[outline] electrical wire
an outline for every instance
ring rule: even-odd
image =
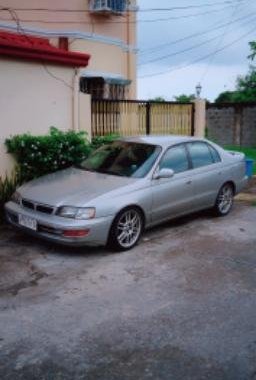
[[[145,62],[139,63],[139,66],[143,66],[156,62],[164,60],[171,57],[176,56],[183,53],[193,50],[210,42],[215,40],[219,38],[220,37],[219,35],[202,42],[198,44],[192,45],[191,47],[168,54],[167,55],[152,59]]]
[[[171,46],[183,41],[191,39],[195,37],[201,36],[212,32],[223,28],[227,26],[235,23],[249,18],[253,15],[255,15],[255,13],[251,13],[247,15],[239,18],[228,23],[222,24],[216,23],[220,26],[217,26],[211,29],[200,32],[194,33],[190,35],[183,37],[167,43],[156,45],[150,48],[142,50],[139,55],[143,56],[141,55],[149,54],[152,52],[163,49],[163,48]]]
[[[202,82],[208,73],[210,69],[211,64],[214,62],[214,59],[216,55],[217,54],[213,54],[210,58],[209,62],[206,65],[206,67],[201,77],[199,82]],[[221,47],[224,41],[227,34],[228,34],[230,25],[227,25],[224,31],[220,37],[219,41],[218,42],[216,45],[216,51],[218,48],[218,46]],[[239,5],[238,3],[237,5],[232,13],[230,21],[231,23],[234,17],[236,12],[237,12]]]
[[[16,24],[17,29],[17,33],[26,38],[30,44],[33,44],[33,42],[30,37],[31,36],[27,35],[20,23],[20,20],[16,12],[12,9],[6,9],[10,14],[13,20]],[[47,74],[56,80],[60,81],[61,82],[67,87],[73,90],[73,87],[68,84],[65,80],[53,74],[42,60],[41,64],[42,64],[43,69],[45,70]]]
[[[72,90],[73,90],[73,87],[67,83],[64,79],[57,76],[51,72],[47,65],[43,62],[42,65],[44,69],[47,73],[50,76],[56,80],[62,82],[64,85]]]
[[[139,66],[143,66],[156,62],[162,61],[168,58],[178,56],[176,55],[182,54],[195,49],[201,46],[208,44],[208,43],[216,40],[223,37],[223,34],[210,38],[207,40],[191,46],[188,48],[174,52],[174,53],[167,54],[161,57],[156,58],[149,60],[150,61],[140,63]],[[256,21],[255,17],[254,19],[250,21]]]
[[[223,32],[221,35],[215,36],[207,40],[191,46],[191,47],[168,54],[167,54],[163,56],[151,59],[145,62],[140,63],[139,66],[143,66],[148,64],[164,60],[171,57],[176,56],[183,53],[193,50],[196,48],[197,48],[217,39],[218,39],[223,37]],[[251,21],[250,19],[251,22],[256,20],[254,17]],[[244,26],[243,24],[240,26]],[[245,25],[246,27],[246,24]]]
[[[29,36],[27,36],[24,30],[21,25],[19,18],[15,10],[11,9],[7,9],[7,10],[9,13],[12,19],[16,24],[17,30],[17,31],[20,35],[22,31],[24,37],[26,38],[29,43],[31,43],[31,40]]]
[[[128,9],[129,12],[136,12],[134,13],[143,12],[162,12],[179,10],[194,9],[208,7],[214,7],[217,5],[228,4],[241,3],[247,0],[224,0],[226,1],[221,1],[213,3],[202,4],[198,5],[194,5],[178,6],[166,8],[162,8],[134,9]],[[35,8],[37,7],[31,8],[24,8],[26,7],[18,8],[16,6],[15,10],[18,11],[36,11],[55,12],[76,13],[84,12],[89,13],[87,12],[91,13],[91,10],[85,9],[77,9],[49,8]]]
[[[240,3],[246,0],[225,0],[227,1],[222,1],[211,3],[196,5],[177,6],[168,8],[155,8],[143,9],[139,9],[139,12],[153,12],[157,11],[157,12],[161,11],[165,11],[182,10],[199,8],[208,7],[213,7],[217,5],[223,4]]]
[[[161,22],[173,20],[177,20],[191,18],[211,14],[221,12],[231,8],[229,7],[234,7],[234,5],[231,5],[221,8],[209,11],[202,12],[184,15],[167,17],[163,18],[146,19],[132,20],[127,21],[108,20],[104,20],[104,24],[123,24],[127,25],[127,23],[131,24],[150,23]],[[53,20],[35,19],[28,19],[20,18],[20,21],[25,22],[32,22],[48,24],[90,24],[84,20],[78,21],[76,20],[71,21],[69,20],[63,20],[57,21]],[[102,24],[102,20],[94,20],[94,24]],[[9,21],[9,19],[5,18],[1,18],[1,21]],[[5,8],[0,8],[0,11],[4,11],[8,9]],[[249,0],[242,0],[247,1]]]
[[[225,45],[222,47],[206,55],[200,57],[188,63],[175,68],[157,72],[156,73],[141,75],[143,76],[139,76],[140,79],[159,76],[167,74],[173,72],[192,66],[196,63],[200,62],[226,49],[232,46],[255,31],[256,27],[255,27],[235,40],[234,40],[230,43]]]

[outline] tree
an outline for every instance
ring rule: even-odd
[[[149,101],[158,102],[165,102],[166,100],[166,99],[160,96],[156,97],[152,99],[149,99]]]
[[[215,100],[216,103],[224,103],[233,102],[233,99],[234,91],[226,91],[221,93],[220,93],[216,99]]]
[[[256,67],[250,64],[248,73],[244,76],[238,76],[236,82],[236,86],[235,91],[226,91],[222,93],[216,98],[215,102],[221,103],[224,102],[256,102]],[[248,57],[249,59],[254,60],[256,53],[256,41],[250,42],[249,43],[251,49],[251,53]]]
[[[222,93],[216,98],[215,102],[221,103],[224,102],[255,102],[256,100],[256,67],[252,66],[250,66],[248,73],[244,76],[238,76],[236,82],[236,87],[235,91],[227,91]]]
[[[251,54],[247,57],[253,61],[256,55],[256,41],[253,41],[249,42],[249,43],[251,51]]]
[[[195,95],[193,94],[189,95],[181,94],[182,95],[174,96],[175,101],[181,103],[188,103],[194,100],[195,100]]]

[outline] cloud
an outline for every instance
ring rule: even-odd
[[[179,93],[190,93],[198,81],[202,81],[205,88],[205,96],[211,99],[224,89],[230,89],[234,85],[237,75],[245,73],[249,63],[247,57],[249,53],[248,42],[254,39],[255,33],[247,34],[253,29],[256,19],[256,5],[246,0],[242,0],[232,4],[218,4],[214,7],[206,7],[168,12],[139,12],[138,16],[139,20],[184,16],[204,12],[212,12],[201,16],[150,23],[138,22],[138,43],[140,51],[138,55],[138,76],[166,71],[166,75],[145,79],[138,79],[139,97],[151,97],[168,94],[168,98]],[[206,5],[203,0],[185,0],[181,2],[177,0],[170,1],[166,0],[158,0],[157,8],[194,5]],[[147,8],[156,8],[156,1],[151,0],[139,0],[138,4],[141,10]],[[185,69],[172,71],[175,68],[189,64],[207,54],[212,56]],[[218,26],[232,22],[237,19],[241,19],[235,23],[207,34],[200,34],[204,32]],[[171,45],[170,43],[193,34],[197,36]],[[231,44],[219,53],[215,50]],[[155,59],[160,60],[144,65],[140,65]],[[164,88],[170,80],[172,84],[169,88]],[[226,9],[213,13],[212,11],[226,7]],[[169,44],[160,48],[156,49],[156,47],[165,44]],[[187,51],[180,54],[176,53],[186,49]],[[166,55],[171,55],[164,59],[159,59]],[[201,45],[192,49],[196,45]]]
[[[197,78],[199,78],[205,70],[205,65],[199,64],[192,67],[168,74],[156,77],[141,79],[138,88],[138,97],[141,99],[151,99],[157,96],[162,96],[167,100],[174,100],[173,96],[184,94],[194,94],[196,84],[198,83]],[[212,101],[215,99],[220,92],[230,89],[234,89],[236,78],[238,74],[246,74],[247,67],[238,64],[231,67],[227,66],[214,65],[209,68],[208,74],[202,84],[202,97]]]

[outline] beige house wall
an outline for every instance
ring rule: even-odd
[[[74,119],[79,119],[79,129],[83,130],[90,127],[90,114],[88,118],[90,100],[88,96],[82,99],[86,103],[77,110],[79,114],[74,117],[74,95],[73,87],[75,71],[73,68],[67,68],[50,65],[44,66],[42,64],[8,60],[2,59],[0,62],[0,81],[1,85],[0,104],[1,123],[0,128],[0,175],[3,176],[11,171],[14,163],[10,155],[6,153],[6,149],[4,143],[5,139],[12,135],[24,133],[41,134],[46,134],[49,130],[50,126],[54,126],[64,131],[74,128]]]
[[[79,52],[88,52],[91,56],[89,63],[89,66],[84,70],[89,72],[93,71],[97,72],[114,73],[120,75],[126,75],[126,68],[125,53],[121,51],[118,46],[110,45],[107,48],[104,43],[89,41],[81,40],[77,40],[72,43],[72,51]]]
[[[136,93],[136,12],[125,12],[121,16],[112,14],[108,15],[98,15],[89,11],[89,0],[55,0],[22,0],[1,0],[1,6],[15,9],[15,11],[20,21],[23,31],[48,38],[56,47],[58,44],[58,37],[65,36],[69,38],[69,50],[91,54],[91,59],[87,70],[93,72],[120,75],[126,79],[133,81],[127,95],[129,99],[136,99]],[[2,11],[0,15],[0,21],[1,29],[5,24],[8,31],[15,31],[17,25],[8,11]],[[136,7],[136,0],[131,0],[131,6]],[[47,9],[49,11],[43,11],[35,10],[39,8]],[[64,10],[65,12],[57,12],[55,9]],[[8,29],[11,25],[15,30]],[[66,12],[71,9],[73,12]]]
[[[98,14],[90,12],[90,0],[35,0],[1,0],[1,7],[14,9],[23,26],[37,26],[43,29],[61,32],[65,29],[71,31],[77,32],[77,31],[90,33],[92,37],[97,34],[107,37],[120,39],[125,42],[132,37],[127,37],[127,24],[128,18],[134,17],[134,12],[130,15],[126,13],[119,15],[112,14],[106,15]],[[0,20],[5,21],[12,21],[12,17],[8,11],[2,11]],[[136,29],[135,25],[131,26],[131,35],[135,36],[134,32]],[[135,7],[137,1],[133,0],[129,2]],[[135,43],[135,40],[131,40],[131,43]],[[46,9],[40,10],[37,9]]]

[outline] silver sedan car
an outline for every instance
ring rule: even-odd
[[[70,245],[107,245],[120,251],[130,249],[138,242],[143,230],[173,218],[203,209],[212,208],[217,215],[224,216],[231,210],[234,195],[244,187],[247,181],[244,155],[227,151],[207,140],[182,136],[143,136],[139,137],[124,138],[102,147],[95,151],[77,167],[73,167],[30,181],[19,188],[5,206],[7,220],[13,225],[25,231],[49,240]]]

